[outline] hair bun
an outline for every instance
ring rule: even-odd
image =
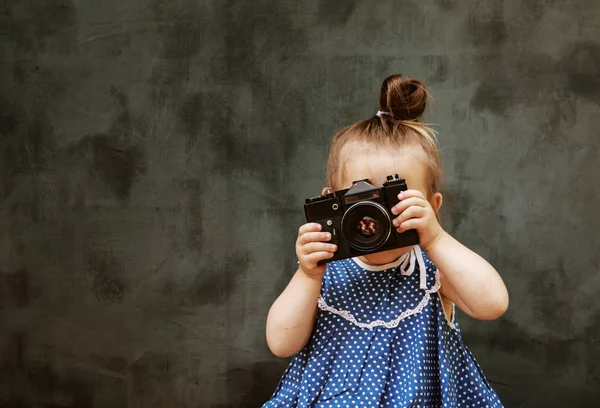
[[[380,110],[392,114],[395,120],[410,120],[417,121],[423,114],[425,110],[429,93],[424,84],[418,80],[405,77],[399,73],[388,77],[383,82],[380,93],[380,101],[379,99]]]

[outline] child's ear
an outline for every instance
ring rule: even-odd
[[[430,202],[435,213],[437,214],[442,206],[443,198],[441,193],[437,192],[438,193],[435,193],[430,201]]]

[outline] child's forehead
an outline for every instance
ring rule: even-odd
[[[342,174],[343,184],[347,184],[358,179],[369,178],[373,183],[382,184],[388,175],[397,173],[408,181],[421,182],[425,174],[426,169],[425,164],[426,157],[424,152],[418,147],[407,147],[400,149],[377,149],[365,148],[361,149],[359,145],[344,152],[344,166]]]

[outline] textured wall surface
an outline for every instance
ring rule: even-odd
[[[444,220],[448,231],[496,264],[511,291],[511,310],[497,322],[477,322],[460,315],[466,340],[507,407],[590,407],[600,401],[600,252],[598,248],[600,160],[600,2],[595,0],[387,1],[328,0],[284,1],[183,0],[175,1],[4,0],[0,9],[0,407],[257,407],[270,396],[288,361],[270,355],[263,336],[268,307],[290,278],[295,266],[294,243],[297,228],[303,221],[302,200],[321,191],[328,143],[336,129],[375,113],[379,85],[385,76],[398,71],[425,80],[436,97],[427,118],[438,125],[446,175]]]

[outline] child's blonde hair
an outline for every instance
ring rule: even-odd
[[[422,148],[427,157],[427,163],[429,179],[429,186],[428,197],[437,192],[441,189],[442,171],[439,150],[435,133],[429,126],[420,122],[430,93],[421,81],[404,77],[398,74],[390,76],[384,80],[381,88],[379,100],[380,111],[373,117],[353,124],[343,129],[334,136],[330,148],[327,170],[327,183],[334,191],[342,188],[341,183],[344,166],[348,158],[343,156],[344,146],[357,145],[363,147],[399,150],[404,148],[417,146]]]

